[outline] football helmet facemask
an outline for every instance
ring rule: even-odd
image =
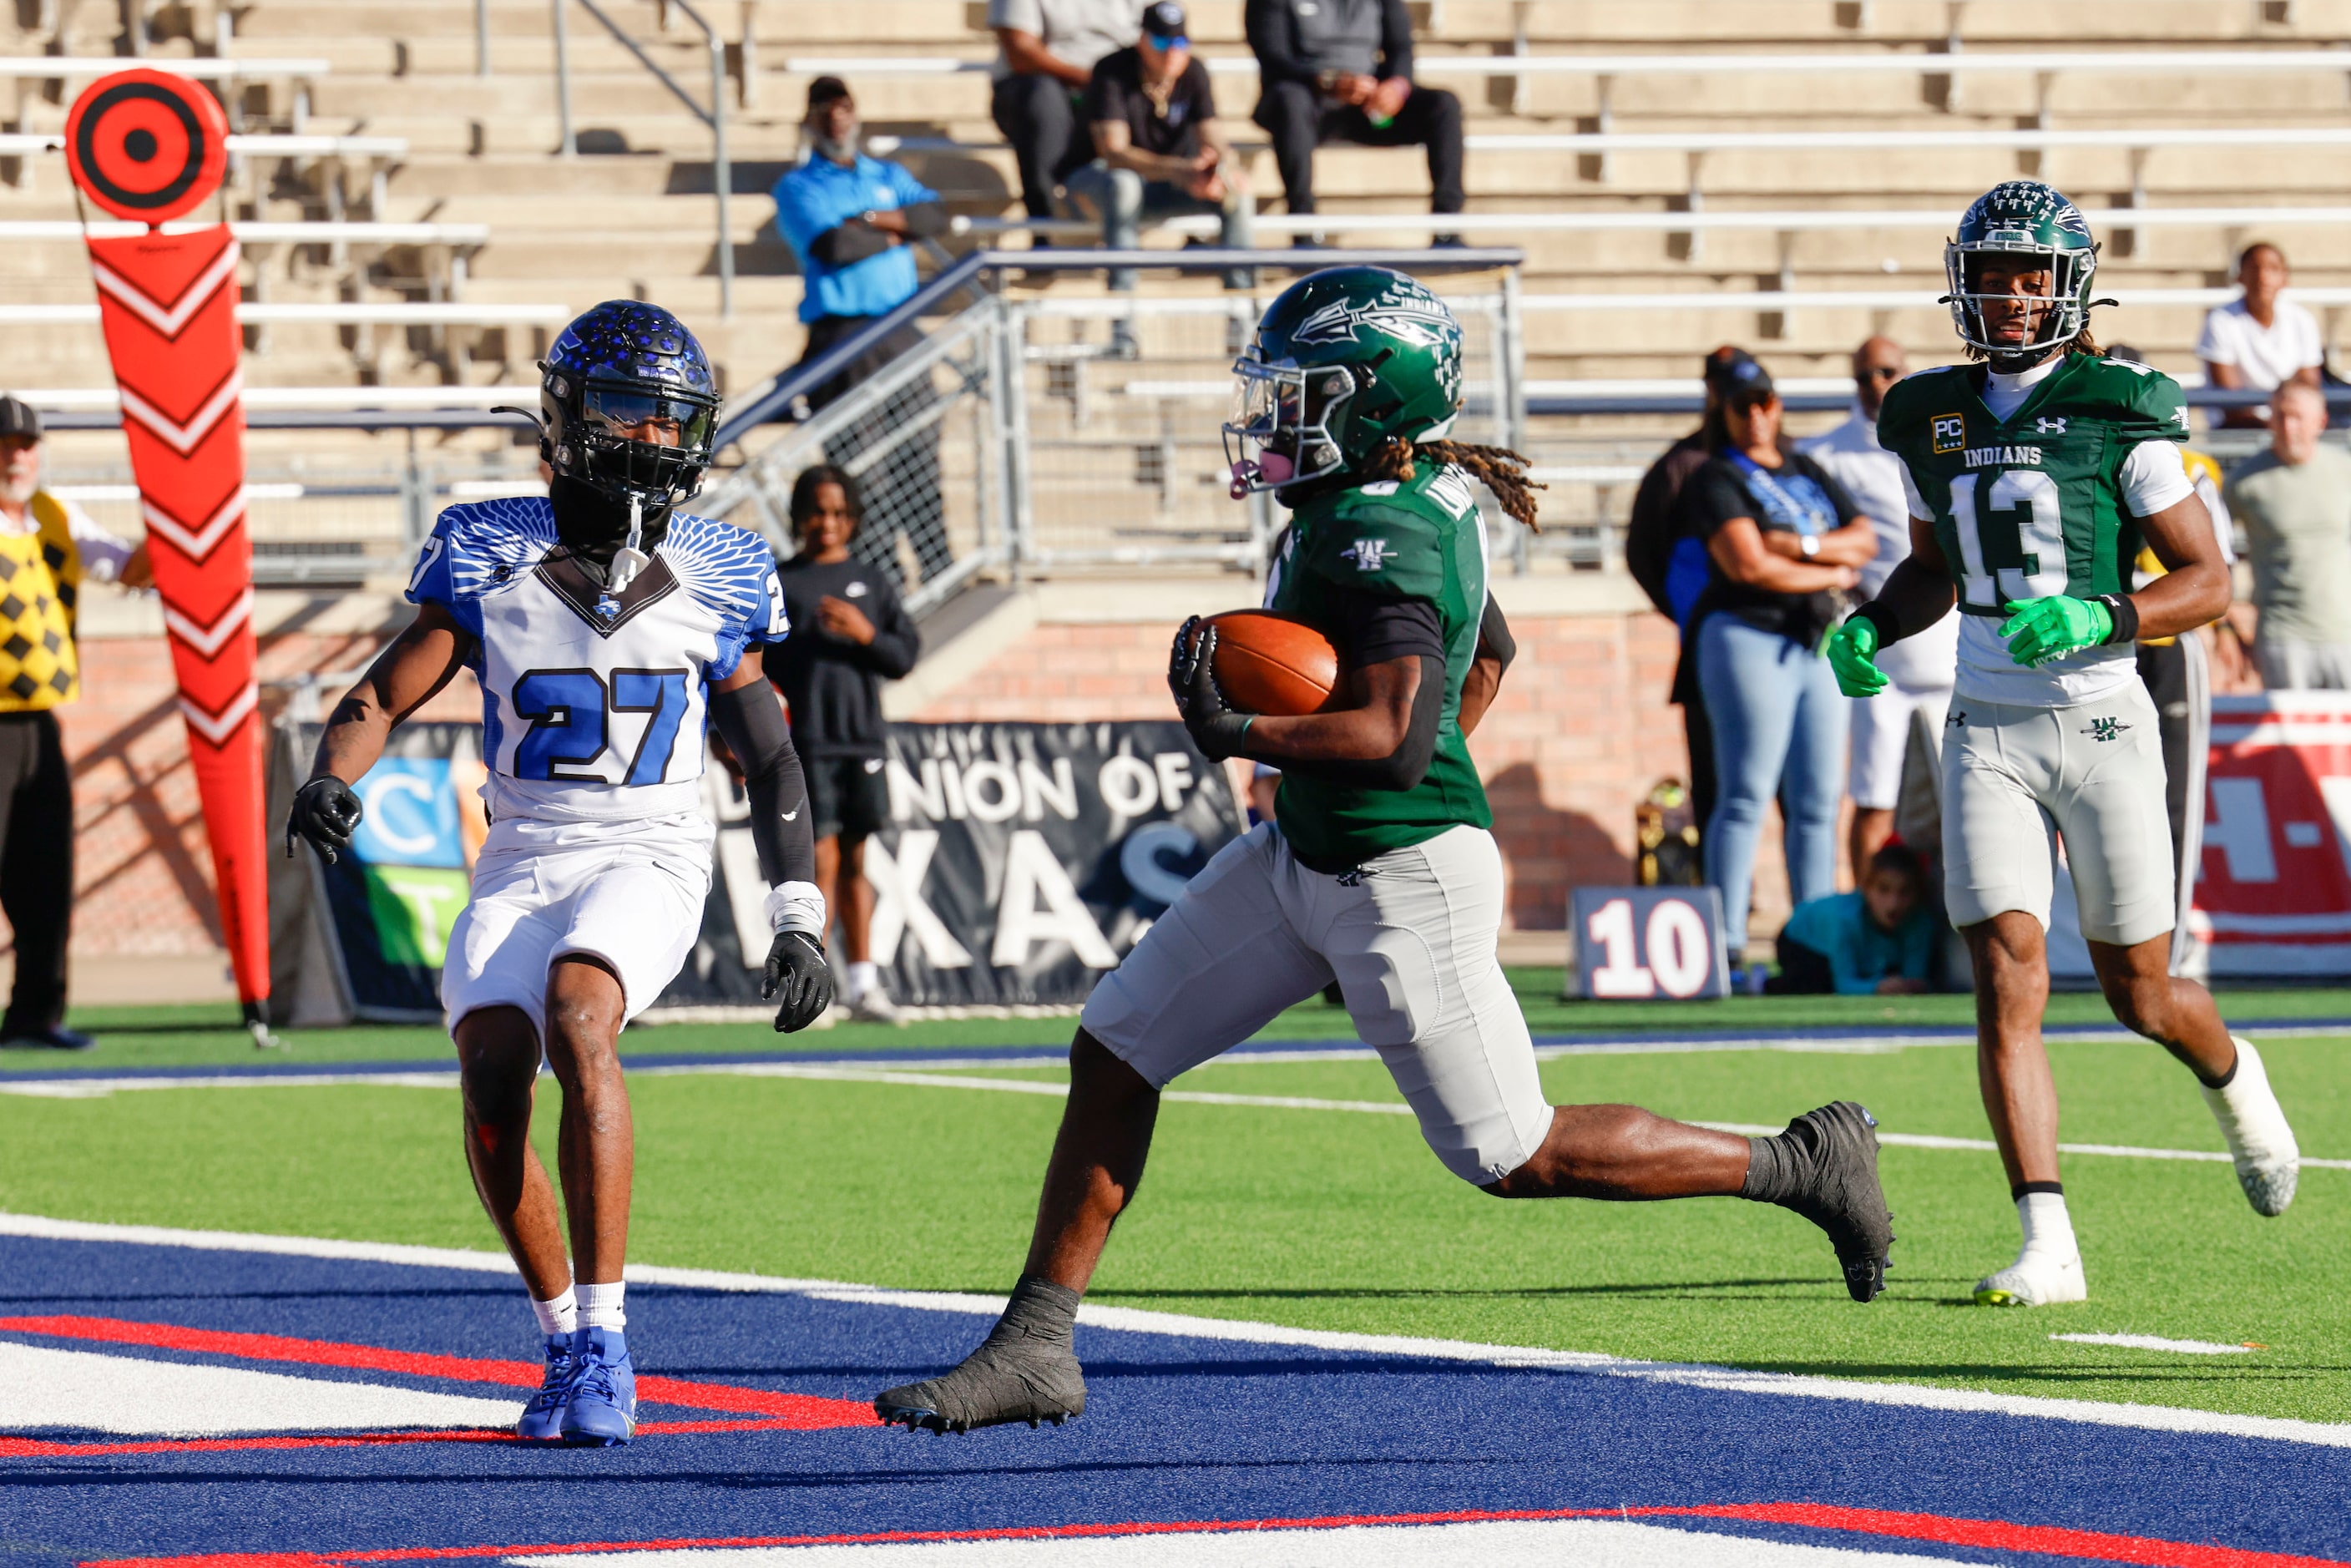
[[[576,549],[598,557],[657,542],[674,507],[697,495],[711,453],[719,399],[707,359],[691,332],[667,310],[639,301],[605,301],[584,313],[566,328],[541,363],[541,455],[554,474],[550,487],[559,535]]]
[[[1363,469],[1387,441],[1439,438],[1449,433],[1462,401],[1462,329],[1447,306],[1416,279],[1380,267],[1347,267],[1322,270],[1298,281],[1275,299],[1263,317],[1254,340],[1233,366],[1236,382],[1232,416],[1222,427],[1234,497]]]
[[[1995,359],[2040,358],[2080,334],[2086,324],[2099,248],[2079,207],[2054,188],[2038,181],[2018,180],[1998,184],[1970,206],[1944,253],[1949,306],[1956,331],[1964,343]],[[2043,281],[2030,293],[1988,284],[1987,275],[1995,271],[2011,278],[2020,271],[2038,274]],[[2025,329],[2021,337],[2013,332],[2019,320]]]

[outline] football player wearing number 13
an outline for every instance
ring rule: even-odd
[[[1550,1105],[1527,1028],[1497,956],[1504,882],[1489,809],[1465,738],[1491,698],[1511,649],[1487,592],[1484,538],[1473,474],[1524,524],[1536,511],[1515,454],[1447,440],[1461,402],[1461,328],[1445,303],[1410,277],[1364,266],[1311,274],[1274,300],[1236,370],[1240,397],[1226,433],[1237,497],[1270,489],[1293,516],[1270,583],[1268,608],[1301,617],[1333,639],[1346,674],[1340,711],[1262,716],[1230,709],[1213,679],[1215,629],[1189,622],[1176,634],[1169,681],[1189,732],[1208,758],[1249,757],[1283,769],[1277,818],[1222,849],[1090,998],[1071,1051],[1071,1093],[1047,1171],[1026,1269],[996,1330],[954,1370],[876,1397],[883,1420],[941,1432],[1082,1414],[1086,1390],[1072,1343],[1077,1308],[1114,1224],[1142,1179],[1162,1088],[1336,980],[1361,1037],[1377,1050],[1445,1168],[1495,1197],[1639,1200],[1732,1195],[1790,1207],[1828,1231],[1852,1298],[1866,1302],[1882,1290],[1890,1235],[1867,1113],[1847,1102],[1808,1112],[1781,1134],[1756,1140],[1674,1122],[1631,1105]]]
[[[2049,185],[2020,180],[1996,187],[1969,208],[1945,254],[1952,317],[1970,356],[1987,363],[1913,374],[1886,393],[1878,437],[1906,465],[1914,551],[1832,641],[1828,653],[1848,696],[1868,696],[1886,684],[1871,655],[1958,608],[1962,614],[1955,694],[1942,747],[1942,847],[1949,913],[1970,944],[1979,999],[1980,1084],[2024,1229],[2018,1260],[1978,1283],[1976,1301],[1990,1305],[2037,1305],[2086,1300],[2086,1282],[2059,1179],[2056,1092],[2040,1030],[2048,991],[2045,938],[2053,895],[2050,830],[2061,834],[2094,967],[2117,1019],[2165,1047],[2196,1074],[2254,1209],[2273,1217],[2293,1199],[2298,1149],[2252,1045],[2230,1036],[2205,988],[2168,974],[2176,875],[2156,710],[2136,673],[2133,640],[2186,633],[2226,611],[2231,584],[2210,518],[2183,467],[2186,410],[2177,383],[2145,366],[2104,358],[2085,329],[2097,250],[2080,210]],[[2143,539],[2168,570],[2134,594],[2131,566]]]
[[[774,933],[762,994],[780,998],[778,1030],[805,1028],[831,1000],[802,773],[757,643],[785,638],[784,600],[765,544],[749,531],[673,510],[695,494],[709,457],[717,397],[703,350],[673,315],[651,305],[620,300],[597,306],[567,327],[542,364],[542,455],[554,473],[549,497],[487,501],[447,508],[424,545],[407,592],[421,612],[334,710],[287,827],[331,862],[360,823],[356,784],[381,754],[389,731],[468,665],[482,685],[490,832],[476,860],[470,903],[450,929],[441,989],[461,1061],[465,1152],[478,1195],[517,1263],[545,1338],[546,1376],[517,1425],[521,1437],[587,1445],[625,1444],[634,1433],[634,1378],[624,1331],[622,1275],[633,1161],[632,1113],[616,1052],[619,1030],[674,978],[696,939],[711,877],[714,825],[700,810],[706,727],[715,724],[746,768],[753,832]],[[563,1092],[558,1151],[571,1263],[550,1183],[528,1140],[535,1080],[543,1057]]]

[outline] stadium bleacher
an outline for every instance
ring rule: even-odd
[[[220,81],[239,135],[228,215],[245,227],[253,523],[267,582],[369,593],[319,609],[263,605],[265,626],[338,626],[365,639],[395,614],[411,538],[448,499],[526,487],[536,475],[525,433],[490,406],[528,402],[533,364],[560,319],[601,298],[635,295],[674,307],[704,340],[737,408],[799,354],[799,282],[763,193],[796,158],[810,67],[850,60],[871,143],[945,193],[966,231],[948,249],[1024,246],[1012,161],[987,113],[986,7],[962,0],[758,0],[699,12],[722,28],[735,311],[721,316],[707,39],[682,13],[650,0],[603,0],[626,43],[565,0],[573,156],[565,157],[554,13],[543,0],[198,0],[189,5],[24,6],[0,23],[0,221],[13,260],[1,382],[32,392],[60,427],[52,461],[104,523],[136,529],[113,408],[76,206],[55,147],[78,82],[131,56]],[[1884,330],[1928,364],[1951,357],[1938,241],[1966,200],[2012,174],[2044,176],[2081,200],[2105,242],[2099,331],[2179,373],[2244,242],[2279,237],[2330,340],[2351,297],[2351,213],[2334,166],[2351,132],[2351,0],[1663,0],[1609,8],[1556,0],[1412,0],[1425,75],[1460,92],[1468,114],[1469,210],[1458,232],[1524,249],[1508,330],[1496,331],[1497,277],[1455,277],[1485,368],[1506,348],[1522,357],[1520,439],[1547,478],[1544,539],[1505,538],[1506,558],[1532,570],[1512,614],[1554,615],[1544,654],[1613,670],[1613,701],[1649,713],[1663,675],[1614,543],[1635,471],[1682,427],[1698,356],[1722,340],[1744,341],[1813,410],[1836,400],[1852,343]],[[1103,344],[1120,305],[1092,277],[1036,269],[999,280],[1029,313],[1023,437],[1038,444],[1037,567],[1130,575],[1137,587],[1036,612],[1111,663],[1155,657],[1100,606],[1197,599],[1184,572],[1230,572],[1247,548],[1216,482],[1215,419],[1247,308],[1206,277],[1147,274],[1134,362]],[[1623,791],[1672,768],[1670,736],[1581,762],[1573,718],[1529,715],[1544,733],[1494,737],[1496,768],[1542,785],[1513,862],[1527,912],[1552,912],[1557,886],[1617,832]],[[1336,146],[1319,154],[1320,230],[1336,248],[1426,241],[1426,177],[1417,154]],[[1197,0],[1191,28],[1243,149],[1258,142],[1239,0]],[[1089,716],[1088,700],[1008,674],[927,711]],[[1292,232],[1262,151],[1253,152],[1268,245]],[[287,645],[287,669],[349,670],[364,650]],[[969,486],[981,460],[961,433],[941,449],[950,480]],[[1171,224],[1144,237],[1171,253],[1187,235]],[[984,604],[956,615],[1012,638]]]

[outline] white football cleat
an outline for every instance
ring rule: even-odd
[[[1973,1298],[1979,1305],[2030,1307],[2084,1301],[2087,1299],[2085,1276],[2078,1251],[2060,1255],[2046,1249],[2027,1249],[2021,1253],[2016,1262],[1978,1282]]]
[[[900,1011],[884,988],[877,985],[867,989],[851,1001],[849,1009],[851,1017],[857,1021],[897,1025],[904,1021]]]
[[[2231,1082],[2218,1089],[2199,1085],[2228,1145],[2242,1191],[2257,1212],[2269,1218],[2282,1215],[2294,1197],[2298,1180],[2299,1156],[2295,1137],[2271,1087],[2261,1057],[2250,1042],[2232,1037],[2239,1057]]]

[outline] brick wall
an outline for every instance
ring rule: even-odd
[[[1661,776],[1686,776],[1687,762],[1677,710],[1665,705],[1677,643],[1663,617],[1645,613],[1512,618],[1520,656],[1472,746],[1489,789],[1511,881],[1510,918],[1522,930],[1562,927],[1570,888],[1581,884],[1621,883],[1629,879],[1633,805]],[[1040,624],[971,676],[913,716],[932,722],[1024,719],[1066,721],[1166,716],[1166,625],[1160,622]],[[1758,868],[1757,913],[1773,929],[1787,910],[1774,826]]]

